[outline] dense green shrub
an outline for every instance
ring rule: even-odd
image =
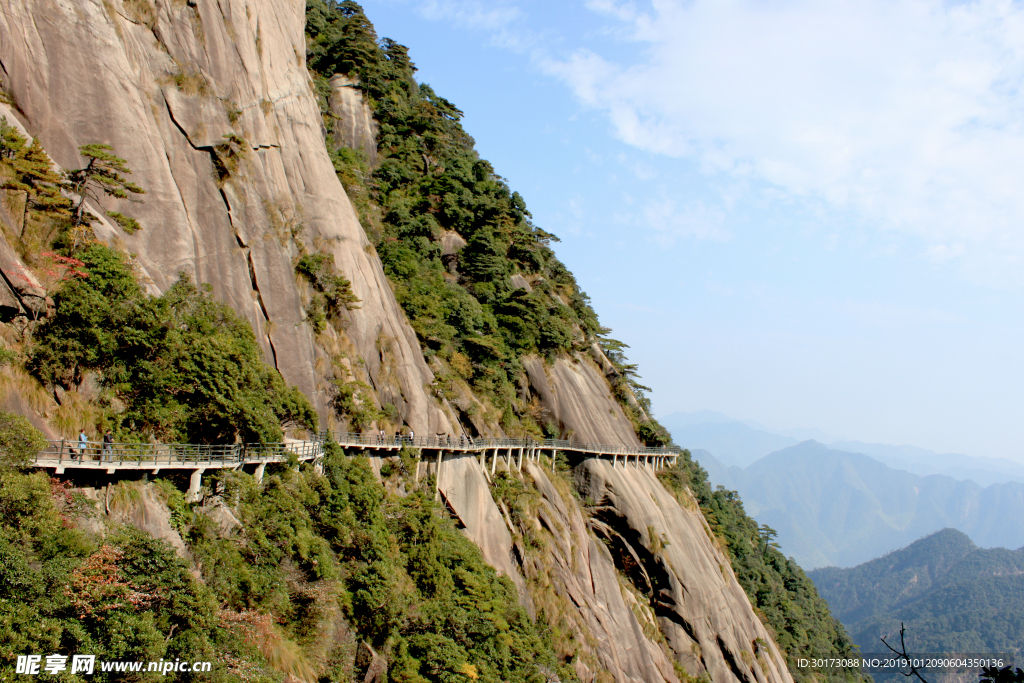
[[[296,271],[305,277],[315,290],[310,308],[313,312],[312,318],[314,327],[318,332],[322,331],[321,318],[316,314],[321,313],[324,317],[337,318],[341,309],[350,310],[358,307],[359,300],[352,291],[351,282],[338,272],[331,254],[321,252],[314,254],[308,254],[302,257],[296,266]]]
[[[0,411],[0,468],[23,466],[35,457],[46,445],[45,436],[24,417],[4,411]]]
[[[17,655],[55,652],[93,654],[102,660],[171,659],[218,661],[218,651],[225,645],[218,630],[214,595],[192,577],[188,566],[167,543],[125,527],[101,540],[76,529],[69,520],[86,513],[90,507],[70,493],[67,487],[39,472],[28,474],[10,471],[0,473],[0,662],[11,672]],[[124,674],[101,673],[98,669],[91,679],[102,681],[124,678]],[[224,678],[216,672],[202,676],[206,681]],[[179,674],[179,680],[191,680],[191,675]]]
[[[209,526],[196,525],[190,537],[191,548],[203,566],[205,581],[229,610],[255,609],[276,614],[295,640],[302,640],[302,611],[296,609],[295,595],[316,593],[319,597],[302,609],[325,615],[338,606],[357,633],[389,658],[389,681],[462,681],[470,670],[483,681],[535,681],[541,668],[556,670],[560,665],[536,633],[536,628],[518,602],[516,589],[483,561],[479,549],[460,533],[433,500],[433,490],[415,491],[402,499],[387,493],[364,459],[346,456],[332,445],[321,478],[311,468],[298,472],[282,468],[268,477],[259,489],[247,475],[221,473],[226,498],[244,523],[235,539],[220,539]]]
[[[318,416],[298,389],[287,386],[279,372],[266,364],[250,325],[228,306],[215,300],[206,289],[200,290],[184,275],[163,296],[155,297],[143,293],[122,253],[95,243],[79,253],[85,276],[71,278],[54,297],[56,314],[39,326],[28,367],[46,384],[70,387],[81,383],[86,372],[98,372],[105,387],[126,406],[122,413],[108,412],[108,418],[127,440],[132,434],[151,435],[165,441],[232,442],[237,437],[247,442],[279,442],[284,424],[316,430]]]

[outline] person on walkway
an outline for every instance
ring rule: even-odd
[[[109,428],[104,434],[103,439],[103,460],[108,461],[112,459],[112,452],[113,436],[112,432]]]
[[[409,434],[409,442],[410,444],[414,444],[414,440],[415,436],[414,432],[410,427]]]
[[[79,453],[82,459],[85,460],[86,450],[88,447],[89,441],[84,426],[80,432],[78,445],[79,447]]]

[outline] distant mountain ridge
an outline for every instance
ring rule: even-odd
[[[982,457],[951,453],[940,453],[908,445],[892,445],[840,439],[816,429],[775,430],[752,420],[737,420],[718,412],[703,410],[690,413],[674,412],[661,420],[679,445],[692,450],[706,450],[726,466],[745,467],[775,451],[812,439],[828,445],[836,450],[867,455],[895,469],[903,470],[922,476],[940,474],[956,479],[973,481],[983,486],[1010,481],[1024,482],[1024,464],[1001,458]]]
[[[894,469],[866,455],[840,452],[812,440],[771,453],[746,468],[725,466],[709,453],[695,450],[694,456],[708,472],[711,482],[739,491],[748,514],[778,531],[777,539],[785,555],[794,557],[802,567],[853,566],[882,555],[946,527],[958,528],[984,546],[1018,547],[1024,544],[1024,524],[1006,524],[1006,520],[1024,520],[1024,483],[1010,482],[983,487],[971,481],[959,481],[943,475],[922,476]]]
[[[807,572],[834,613],[846,627],[863,652],[880,651],[880,638],[897,634],[901,623],[906,623],[909,649],[918,652],[938,652],[1019,653],[1024,647],[1024,551],[1000,548],[980,549],[962,532],[947,528],[916,541],[908,546],[852,568],[829,567]]]

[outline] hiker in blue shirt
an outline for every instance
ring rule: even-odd
[[[80,433],[79,438],[79,451],[80,455],[83,460],[85,459],[86,451],[89,441],[86,433],[84,427],[83,427]]]

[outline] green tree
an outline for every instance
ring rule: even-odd
[[[140,201],[133,196],[142,194],[146,191],[124,177],[132,173],[125,160],[111,153],[111,145],[93,143],[79,147],[79,154],[89,160],[86,166],[69,172],[67,181],[69,190],[79,199],[73,210],[73,225],[77,228],[90,222],[85,211],[85,202],[90,199],[97,203],[102,196]],[[142,228],[137,221],[118,212],[108,211],[107,215],[114,219],[128,234],[132,234]]]
[[[47,443],[42,433],[37,429],[23,416],[0,410],[0,467],[21,467],[32,461],[40,451],[46,447]]]
[[[45,383],[76,387],[88,370],[99,374],[105,387],[125,404],[125,411],[108,417],[129,434],[151,435],[165,440],[216,443],[241,441],[277,442],[282,438],[282,427],[296,426],[315,431],[319,420],[307,398],[295,387],[289,387],[277,370],[267,365],[249,323],[184,275],[163,296],[153,297],[143,293],[122,253],[94,243],[79,254],[88,277],[71,279],[54,297],[57,313],[38,328],[28,367]]]
[[[26,142],[25,136],[20,135],[17,129],[8,123],[6,117],[0,117],[0,158],[7,159],[12,159],[23,149]]]
[[[30,144],[4,121],[4,127],[0,134],[3,139],[3,156],[6,157],[13,177],[5,182],[2,188],[24,193],[24,207],[21,233],[23,237],[30,210],[38,212],[50,218],[66,217],[71,215],[71,202],[61,194],[62,175],[54,169],[52,163],[39,142],[38,138],[32,140]]]

